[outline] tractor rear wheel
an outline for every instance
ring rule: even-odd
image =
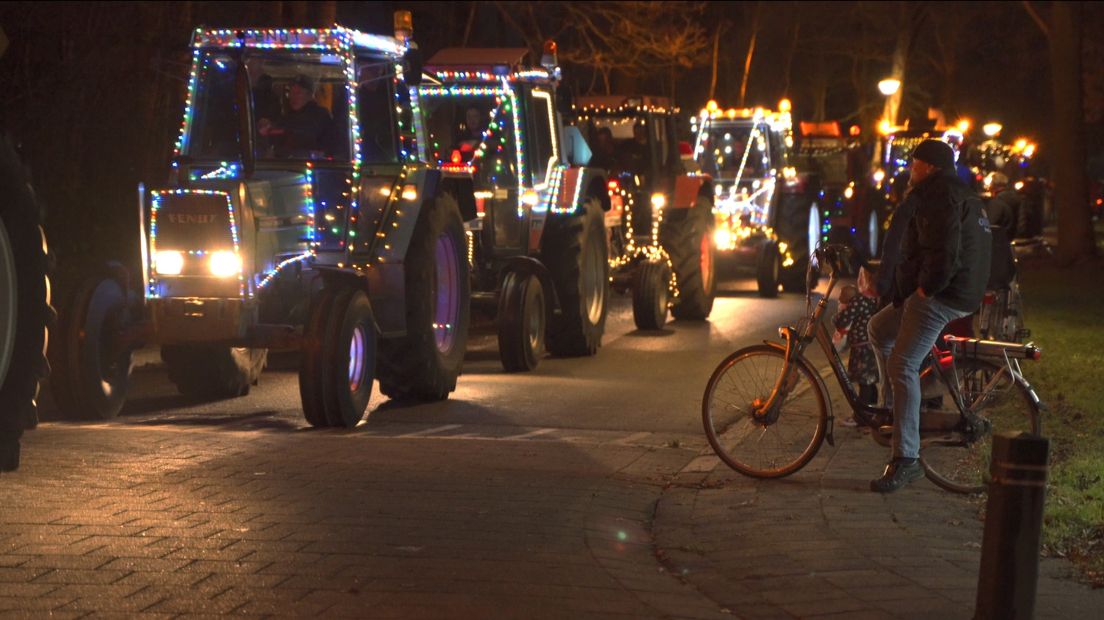
[[[377,372],[382,393],[393,399],[410,398],[426,401],[444,400],[455,390],[466,349],[470,316],[470,267],[467,257],[467,239],[457,202],[451,195],[443,194],[423,206],[407,253],[405,279],[407,333],[404,337],[380,340]]]
[[[550,352],[558,356],[580,356],[596,354],[601,344],[608,310],[609,288],[609,265],[602,210],[598,198],[590,197],[585,201],[581,214],[550,218],[546,226],[542,258],[551,273],[562,312],[553,316],[547,331],[547,345]]]
[[[676,319],[705,320],[711,312],[716,292],[716,252],[713,238],[714,224],[711,199],[701,195],[693,208],[677,216],[673,211],[663,223],[663,246],[670,258],[675,273],[678,290],[678,296],[672,309],[672,313]]]

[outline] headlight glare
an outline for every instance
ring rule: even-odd
[[[154,269],[160,275],[178,275],[182,272],[184,264],[184,256],[182,252],[176,251],[157,251],[154,260]]]
[[[214,252],[210,255],[209,262],[209,267],[211,274],[217,277],[228,277],[240,275],[242,267],[242,262],[240,257],[235,252],[223,250]]]

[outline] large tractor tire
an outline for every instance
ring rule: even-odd
[[[161,356],[167,367],[169,377],[180,393],[190,397],[216,399],[231,398],[247,395],[252,385],[256,384],[266,363],[268,349],[263,349],[202,345],[164,345],[161,350]]]
[[[821,215],[818,203],[804,194],[783,194],[778,228],[780,238],[787,243],[789,252],[794,261],[791,265],[783,267],[781,277],[783,288],[786,292],[805,292],[806,284],[806,271],[811,253],[814,251],[821,236]]]
[[[547,335],[547,345],[550,352],[558,356],[575,356],[594,355],[600,347],[608,310],[609,288],[609,265],[602,210],[598,198],[591,197],[586,200],[582,213],[570,216],[550,217],[546,227],[542,257],[551,274],[562,311],[551,318]]]
[[[536,368],[545,352],[547,304],[542,284],[536,275],[518,272],[510,272],[505,276],[497,317],[498,344],[501,362],[507,372],[529,371]]]
[[[385,339],[380,342],[377,373],[382,393],[393,399],[410,398],[426,401],[444,400],[455,390],[466,349],[470,316],[470,266],[467,259],[467,241],[456,199],[447,194],[443,194],[422,207],[407,254],[405,280],[407,334],[401,338]]]
[[[672,313],[676,319],[705,320],[711,312],[716,292],[716,252],[713,239],[714,221],[712,213],[712,201],[706,196],[700,196],[692,210],[672,210],[663,222],[662,244],[670,258],[675,274],[679,293],[676,302],[672,308]]]
[[[86,278],[60,307],[57,333],[49,349],[52,372],[50,383],[52,393],[63,414],[72,419],[103,420],[115,418],[123,408],[129,387],[132,364],[132,350],[119,345],[116,338],[130,323],[130,303],[125,270],[115,263],[109,266],[103,274]]]
[[[19,439],[25,427],[32,426],[37,420],[36,402],[40,381],[48,374],[49,368],[45,355],[48,328],[53,318],[47,274],[47,257],[45,240],[41,230],[41,214],[23,168],[7,139],[0,138],[0,471],[15,470],[19,464]]]
[[[305,348],[299,377],[301,399],[306,419],[312,425],[318,427],[355,427],[363,417],[370,400],[376,367],[378,333],[368,297],[361,289],[339,285],[325,290],[312,309],[307,330]]]
[[[643,330],[661,330],[667,322],[669,302],[669,289],[671,278],[671,270],[666,261],[660,258],[642,261],[638,266],[634,274],[632,292],[634,322],[637,328]]]

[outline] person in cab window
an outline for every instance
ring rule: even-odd
[[[315,83],[310,77],[300,74],[288,86],[288,110],[278,122],[267,122],[262,118],[258,123],[258,132],[263,136],[272,138],[276,144],[276,156],[300,156],[321,151],[327,151],[326,144],[330,135],[332,124],[332,119],[329,112],[315,101]]]
[[[615,145],[611,130],[607,127],[600,127],[595,131],[593,143],[593,153],[588,166],[604,169],[611,172],[616,167]]]
[[[485,120],[487,115],[475,106],[466,108],[465,113],[464,121],[460,128],[459,135],[457,141],[462,150],[469,146],[472,150],[480,144],[487,126]]]

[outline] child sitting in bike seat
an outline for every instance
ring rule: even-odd
[[[839,295],[839,310],[832,321],[840,334],[846,334],[850,349],[848,360],[848,376],[857,387],[860,399],[867,404],[875,404],[877,397],[878,370],[877,363],[867,332],[867,326],[870,319],[877,310],[877,301],[871,296],[861,293],[856,286],[848,285],[842,288]],[[849,420],[841,423],[847,426],[855,426],[856,422]]]

